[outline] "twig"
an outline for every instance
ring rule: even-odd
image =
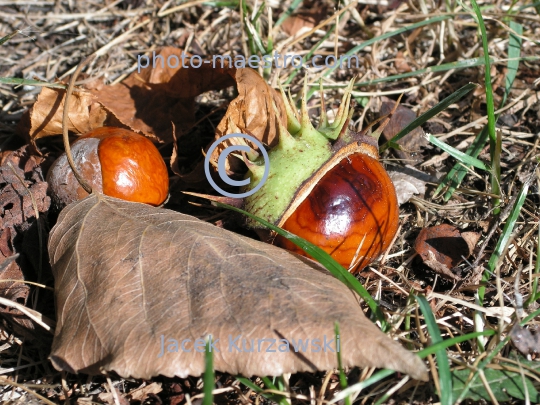
[[[44,322],[46,318],[38,312],[26,307],[23,305],[2,297],[0,297],[0,305],[3,305],[17,309],[23,313],[46,330],[52,333],[51,330],[51,326]],[[47,319],[47,322],[54,326],[54,322]]]
[[[67,124],[69,111],[69,102],[75,83],[77,77],[83,68],[97,56],[96,52],[83,60],[77,67],[70,80],[68,88],[66,92],[64,108],[63,113],[62,124],[63,138],[64,146],[68,162],[72,170],[75,177],[79,183],[88,194],[92,194],[92,188],[84,178],[80,174],[77,169],[73,160],[69,143],[68,128]]]
[[[58,405],[51,401],[39,394],[27,387],[23,384],[18,383],[9,380],[4,377],[0,377],[0,383],[1,385],[10,386],[14,386],[22,389],[49,405]]]
[[[70,81],[66,94],[62,121],[63,139],[68,162],[77,180],[84,190],[90,194],[92,191],[91,187],[79,173],[76,168],[74,163],[69,145],[69,141],[67,124],[69,109],[69,100],[77,77],[83,68],[97,57],[104,55],[111,48],[122,41],[134,31],[150,23],[154,19],[148,19],[136,25],[86,58],[77,66]]]

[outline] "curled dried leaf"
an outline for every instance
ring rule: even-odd
[[[40,265],[39,260],[38,230],[36,215],[41,219],[48,211],[50,204],[50,199],[47,195],[47,184],[43,179],[43,175],[41,170],[42,158],[34,156],[29,153],[29,146],[24,146],[18,150],[7,153],[3,156],[0,169],[0,297],[22,304],[26,303],[30,290],[27,284],[19,282],[5,280],[25,280],[32,271],[32,265],[37,273]],[[28,329],[34,328],[32,322],[18,309],[8,307],[0,309],[0,313],[8,314],[10,319]],[[30,338],[32,336],[22,331],[24,335]],[[35,202],[35,208],[32,198]]]
[[[407,164],[416,165],[424,161],[422,157],[422,150],[428,143],[424,136],[424,132],[422,128],[418,127],[396,142],[401,146],[402,150],[394,150],[394,153]],[[391,139],[416,118],[415,112],[400,104],[392,115],[389,122],[383,130],[383,136],[387,141]],[[381,116],[389,114],[396,106],[396,102],[388,98],[384,97],[380,112]]]
[[[260,75],[254,69],[245,68],[236,70],[234,77],[239,95],[230,104],[225,115],[216,129],[216,140],[225,135],[240,132],[253,136],[264,144],[272,146],[277,143],[279,131],[279,121],[286,127],[287,121],[284,103],[279,93],[272,89]],[[241,170],[240,160],[229,155],[226,164],[226,169],[231,172],[237,172]],[[232,144],[224,142],[212,152],[211,162],[216,165],[221,151]]]
[[[440,274],[448,278],[456,279],[458,278],[450,271],[461,263],[464,259],[470,256],[481,234],[474,232],[464,232],[463,234],[454,226],[446,224],[439,225],[422,229],[415,242],[415,250],[422,258],[424,263]]]
[[[232,86],[234,82],[231,77],[234,73],[234,69],[203,63],[198,69],[190,66],[190,56],[178,48],[166,47],[141,60],[139,72],[134,72],[120,83],[110,86],[102,84],[96,84],[91,90],[101,104],[114,115],[116,119],[134,131],[139,132],[151,138],[163,141],[171,141],[173,124],[180,135],[191,128],[195,121],[195,97],[204,92]],[[191,67],[184,68],[182,65]]]
[[[428,175],[410,167],[393,167],[387,171],[394,185],[399,205],[401,205],[409,201],[412,196],[419,194],[422,198],[424,196],[426,188],[426,181],[430,180]]]
[[[32,142],[40,138],[53,135],[57,135],[62,133],[62,117],[66,91],[62,89],[56,89],[43,87],[35,103],[30,111],[30,124],[29,135]],[[80,134],[102,126],[107,116],[106,112],[97,101],[96,97],[88,91],[77,91],[72,94],[69,108],[67,125],[69,131]]]
[[[288,35],[293,36],[302,30],[302,32],[309,31],[323,19],[327,12],[327,6],[323,4],[319,4],[315,5],[311,4],[309,5],[305,5],[306,9],[301,10],[288,17],[283,23],[281,27]]]

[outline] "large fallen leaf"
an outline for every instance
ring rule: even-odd
[[[55,278],[57,322],[51,357],[56,369],[94,374],[104,370],[114,370],[120,375],[147,379],[155,375],[174,376],[200,375],[204,368],[204,344],[194,347],[194,341],[212,335],[215,349],[213,353],[215,369],[233,374],[267,375],[331,369],[337,367],[334,336],[334,323],[338,322],[341,328],[340,349],[344,366],[370,366],[390,368],[407,373],[418,379],[427,379],[427,371],[421,359],[386,336],[364,316],[357,296],[315,263],[295,256],[279,248],[238,235],[180,213],[94,194],[65,208],[50,235],[49,252]],[[271,345],[271,339],[286,339],[290,342],[287,349],[283,341]]]

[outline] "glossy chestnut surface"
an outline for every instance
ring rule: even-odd
[[[110,127],[103,127],[94,130],[78,138],[71,147],[72,153],[76,166],[84,179],[88,181],[94,191],[129,201],[144,203],[157,206],[163,203],[168,195],[169,182],[167,168],[163,159],[154,144],[146,137],[125,129]],[[60,209],[69,204],[88,195],[75,178],[64,153],[52,165],[47,179],[55,208]]]
[[[358,251],[352,271],[359,271],[383,253],[389,246],[397,231],[399,215],[397,199],[393,183],[380,163],[375,159],[365,154],[355,153],[343,159],[325,174],[312,191],[284,223],[283,228],[299,236],[320,247],[346,268],[350,268],[354,258]],[[278,236],[274,243],[282,247],[305,256],[304,252],[286,239]]]
[[[120,198],[125,200],[145,203],[158,206],[167,199],[169,183],[167,168],[158,150],[148,138],[125,129],[106,127],[102,127],[82,136],[81,139],[88,138],[99,138],[98,154],[101,165],[103,193],[110,196]]]

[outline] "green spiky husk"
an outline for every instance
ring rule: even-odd
[[[308,116],[306,102],[307,85],[305,83],[301,113],[299,117],[294,113],[292,105],[281,88],[281,93],[285,103],[288,121],[287,128],[280,126],[278,145],[268,152],[270,162],[269,175],[261,189],[244,200],[244,209],[249,212],[274,224],[278,225],[282,217],[300,188],[307,181],[327,162],[332,158],[335,152],[331,140],[336,140],[340,136],[347,139],[346,127],[352,113],[349,109],[353,81],[345,91],[345,93],[339,110],[333,123],[328,125],[323,105],[320,126],[316,130],[311,123]],[[261,159],[252,162],[248,162],[250,183],[244,191],[249,190],[256,186],[262,178],[264,173],[264,163]],[[256,221],[248,220],[247,226],[253,228],[262,227]]]

